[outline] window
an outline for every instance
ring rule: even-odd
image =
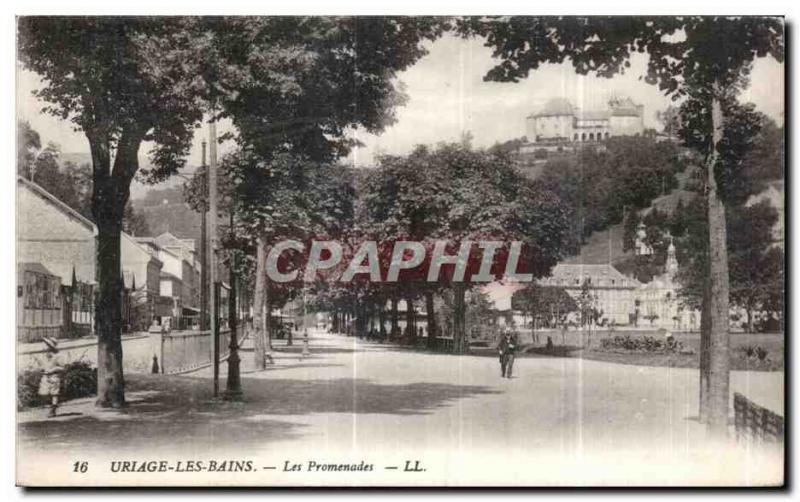
[[[24,276],[24,282],[25,296],[24,307],[31,309],[61,309],[60,282],[59,278],[31,271],[25,271]]]

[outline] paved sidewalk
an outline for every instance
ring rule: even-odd
[[[582,360],[539,357],[518,359],[514,379],[501,379],[496,358],[418,353],[315,331],[311,339],[311,356],[301,357],[302,340],[288,348],[279,340],[274,364],[263,371],[252,371],[252,351],[241,353],[244,401],[236,404],[213,399],[210,367],[185,376],[126,375],[129,408],[119,411],[94,409],[91,399],[72,401],[62,408],[63,417],[47,420],[42,408],[19,413],[20,458],[43,448],[67,459],[75,450],[117,455],[252,456],[272,463],[291,458],[364,459],[389,463],[422,458],[430,468],[417,479],[433,483],[617,484],[712,483],[734,480],[748,484],[770,484],[780,479],[780,455],[755,458],[756,452],[705,448],[705,430],[697,421],[697,370],[641,367]],[[732,387],[782,414],[783,373],[732,373]],[[649,475],[631,480],[631,472],[640,472],[644,465]],[[224,389],[227,367],[222,364],[220,389]],[[348,477],[326,483],[358,482]],[[292,482],[276,473],[275,482]]]

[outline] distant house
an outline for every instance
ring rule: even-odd
[[[45,267],[39,262],[33,263],[17,263],[17,282],[18,286],[17,303],[17,324],[18,340],[24,342],[32,342],[41,340],[44,336],[56,338],[61,337],[64,324],[64,307],[62,299],[61,279]]]
[[[554,267],[550,276],[541,280],[540,284],[547,286],[557,286],[562,288],[575,299],[580,297],[584,283],[588,283],[591,294],[595,297],[597,306],[602,312],[602,316],[608,323],[625,324],[630,323],[630,315],[636,312],[637,289],[642,286],[637,280],[626,276],[609,264],[569,264],[561,263]]]
[[[150,251],[161,261],[162,265],[158,278],[160,299],[157,303],[155,315],[160,318],[168,317],[173,318],[172,323],[175,328],[179,319],[185,320],[188,326],[199,323],[200,303],[200,264],[196,257],[194,242],[188,239],[179,239],[168,232],[156,237],[135,237],[136,242]]]
[[[529,144],[523,147],[523,151],[532,147],[554,143],[579,143],[600,141],[616,136],[638,136],[644,132],[644,106],[635,103],[629,98],[620,98],[609,101],[607,108],[602,110],[581,110],[573,106],[568,100],[561,98],[552,98],[541,109],[527,117],[526,134]]]
[[[43,336],[76,337],[92,334],[93,327],[96,281],[96,243],[97,229],[93,222],[65,204],[38,185],[18,176],[17,191],[18,335],[20,341],[38,341]],[[161,262],[153,251],[142,246],[130,236],[122,232],[120,242],[122,277],[124,284],[123,318],[126,329],[142,329],[152,320],[154,299],[159,295]],[[58,292],[54,291],[56,278],[58,283]],[[57,293],[61,301],[52,300]]]
[[[92,222],[62,202],[38,185],[23,178],[17,177],[16,257],[18,265],[17,290],[17,339],[26,342],[40,341],[43,336],[73,337],[87,335],[93,332],[94,300],[94,288],[96,284],[95,255],[97,230]]]
[[[121,240],[121,256],[125,294],[123,317],[127,330],[145,330],[150,325],[155,314],[155,305],[160,292],[160,276],[163,265],[156,253],[138,243],[136,239],[123,232]]]
[[[180,280],[180,291],[171,285],[170,296],[180,299],[182,307],[187,310],[186,315],[198,314],[200,305],[200,284],[201,264],[197,256],[194,239],[181,239],[168,232],[166,232],[156,237],[136,238],[137,242],[146,243],[158,250],[158,256],[164,264],[163,270],[176,277]],[[174,283],[173,278],[167,278],[170,283]],[[162,296],[169,296],[164,293],[162,288]]]

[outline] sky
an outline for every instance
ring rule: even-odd
[[[602,109],[610,96],[628,96],[645,107],[645,127],[660,128],[654,114],[669,105],[670,101],[656,87],[639,80],[645,69],[646,55],[635,54],[625,74],[609,79],[577,75],[569,63],[544,65],[530,74],[528,78],[517,83],[484,82],[483,77],[496,62],[480,40],[464,40],[450,35],[426,45],[430,52],[413,66],[397,76],[409,98],[407,104],[397,110],[397,122],[378,135],[355,131],[354,136],[365,144],[349,155],[348,162],[358,166],[370,166],[378,154],[406,154],[416,145],[460,140],[463,133],[471,132],[474,146],[484,147],[525,135],[525,117],[536,111],[548,100],[555,97],[565,98],[580,108],[592,110]],[[71,124],[40,112],[42,104],[30,93],[41,84],[38,76],[17,68],[17,117],[28,121],[40,134],[44,142],[52,141],[59,144],[64,152],[89,152],[88,144],[82,133],[73,131]],[[739,97],[742,102],[753,102],[759,110],[783,124],[784,94],[784,66],[771,59],[757,60],[752,73],[751,86]],[[190,164],[200,164],[201,141],[209,135],[205,127],[197,131],[190,157]],[[230,129],[230,124],[223,123],[218,126],[220,134]],[[219,153],[224,153],[232,145],[222,145]],[[147,150],[146,144],[140,153],[143,158]]]

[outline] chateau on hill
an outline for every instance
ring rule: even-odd
[[[548,150],[570,148],[578,144],[597,142],[616,136],[638,136],[644,132],[644,106],[633,102],[630,98],[616,98],[609,101],[606,110],[581,110],[571,104],[568,100],[561,98],[552,98],[540,110],[528,116],[526,120],[526,137],[528,142],[519,149],[521,153],[530,153],[541,149]]]

